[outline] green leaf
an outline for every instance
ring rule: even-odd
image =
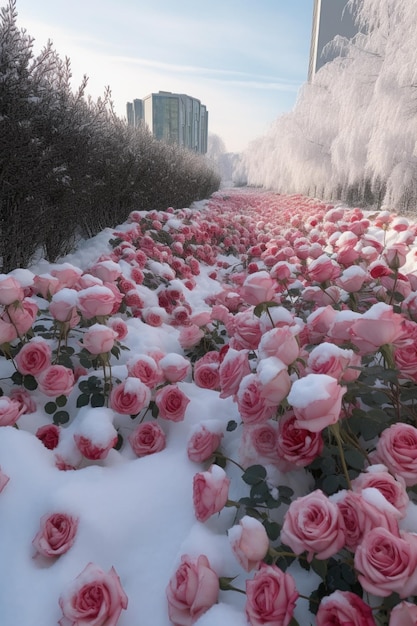
[[[256,305],[253,312],[256,317],[260,318],[262,314],[268,310],[269,308],[278,306],[278,303],[273,301],[265,301],[267,302],[258,303],[260,304]]]
[[[252,465],[246,469],[242,476],[243,481],[248,484],[253,485],[265,480],[267,473],[265,467],[261,465]]]
[[[359,451],[355,449],[347,449],[344,453],[345,459],[347,464],[351,467],[358,470],[363,470],[365,458]]]
[[[45,412],[50,415],[54,414],[57,409],[57,404],[54,402],[47,402],[44,407]]]
[[[62,396],[57,397],[55,401],[58,407],[62,407],[66,405],[67,401],[67,397],[64,395],[60,395]]]
[[[89,400],[90,396],[84,393],[77,397],[76,407],[79,408],[86,406],[89,404]]]
[[[68,422],[70,418],[70,417],[67,411],[58,411],[53,417],[53,423],[57,425],[64,424]]]
[[[266,519],[262,522],[264,526],[269,539],[272,541],[276,541],[279,537],[280,533],[280,527],[278,523],[276,523]]]
[[[87,380],[83,380],[78,383],[78,387],[83,394],[89,393],[90,389],[89,384]]]
[[[296,617],[292,617],[290,622],[289,622],[288,626],[300,626],[298,621],[294,618]]]
[[[113,448],[118,451],[122,448],[123,444],[123,438],[121,434],[119,433],[118,432],[117,441]]]
[[[155,402],[155,401],[152,400],[149,405],[151,412],[152,417],[156,419],[158,417],[159,413],[159,408]]]
[[[30,391],[36,390],[38,386],[38,384],[35,378],[31,375],[25,375],[23,379],[23,384],[26,389]]]
[[[237,422],[234,420],[230,420],[227,425],[226,430],[226,431],[231,432],[233,432],[237,427]]]
[[[23,381],[23,375],[19,372],[17,371],[12,374],[11,379],[14,384],[21,385]]]
[[[339,477],[336,475],[329,475],[324,478],[321,486],[323,491],[328,495],[330,495],[338,491],[340,483],[339,481]]]
[[[91,406],[94,408],[99,408],[104,406],[105,404],[105,397],[103,394],[95,393],[91,396]]]
[[[327,560],[320,560],[316,558],[313,558],[311,562],[311,567],[316,574],[317,574],[324,580],[326,576],[327,572]]]

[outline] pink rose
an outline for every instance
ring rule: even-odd
[[[120,318],[114,317],[110,317],[107,323],[110,328],[116,332],[118,341],[125,339],[128,333],[128,328],[126,322]]]
[[[187,447],[187,454],[189,459],[194,462],[202,462],[210,458],[214,451],[219,447],[223,434],[222,432],[212,431],[204,425],[202,423],[198,429],[193,433],[188,442]]]
[[[305,428],[313,432],[318,432],[330,425],[334,424],[338,421],[341,410],[342,397],[346,391],[346,387],[341,387],[335,378],[324,374],[309,374],[304,377],[294,382],[287,399],[292,406],[297,419],[296,425],[301,428]]]
[[[98,460],[106,458],[110,450],[116,445],[118,439],[116,431],[113,432],[106,438],[99,442],[90,439],[90,438],[78,433],[74,434],[74,440],[78,449],[84,457],[90,460]]]
[[[384,465],[370,465],[367,469],[350,482],[353,492],[359,492],[363,489],[372,487],[378,489],[388,502],[395,507],[402,517],[406,515],[409,499],[408,494],[406,490],[404,481],[398,476],[398,480],[388,472],[388,468]]]
[[[111,289],[103,285],[95,285],[82,290],[78,294],[78,308],[85,319],[90,319],[94,317],[103,317],[111,314],[116,300],[115,295]]]
[[[162,451],[166,445],[166,437],[164,432],[158,424],[152,422],[148,422],[139,425],[129,436],[128,439],[134,453],[139,457],[145,456]]]
[[[242,421],[246,424],[255,424],[265,422],[270,419],[276,410],[277,406],[272,406],[268,403],[267,399],[262,396],[262,392],[263,386],[257,374],[252,373],[245,376],[240,383],[237,393],[237,405]]]
[[[121,268],[119,264],[111,260],[106,260],[95,263],[90,269],[90,273],[94,276],[100,278],[104,282],[114,282],[121,276],[122,272]]]
[[[269,548],[269,539],[264,526],[260,521],[252,517],[246,515],[240,520],[238,524],[229,529],[228,534],[229,541],[234,554],[243,568],[248,572],[258,566],[267,553]]]
[[[360,291],[365,281],[369,280],[368,273],[358,265],[352,265],[343,271],[342,275],[336,279],[336,284],[341,288],[350,293],[354,293]]]
[[[334,555],[345,545],[345,529],[342,516],[336,504],[330,501],[321,490],[317,490],[305,496],[292,501],[285,515],[281,533],[281,541],[292,549],[297,556],[307,550],[307,559],[310,563],[314,555],[317,559],[324,560]]]
[[[234,333],[228,333],[231,334],[231,347],[238,349],[243,349],[256,350],[262,335],[259,318],[254,315],[253,308],[237,313],[233,318]]]
[[[16,339],[18,335],[16,330],[12,323],[5,321],[0,317],[0,345],[11,342],[12,340]]]
[[[351,382],[357,379],[360,374],[360,370],[350,369],[351,367],[361,367],[361,357],[352,350],[343,349],[331,343],[324,342],[314,348],[310,353],[308,358],[306,371],[309,373],[324,374],[334,377],[336,380],[344,382]]]
[[[174,353],[169,353],[159,359],[159,367],[161,368],[163,375],[168,382],[175,383],[184,380],[188,375],[191,369],[190,361],[181,355]]]
[[[38,553],[46,557],[56,557],[68,551],[74,542],[78,524],[78,518],[63,513],[45,514],[40,521],[40,529],[33,540],[32,543]]]
[[[152,307],[148,307],[142,310],[142,315],[143,321],[147,324],[153,327],[159,327],[168,320],[167,312],[161,307],[154,306]]]
[[[46,448],[51,450],[55,449],[58,445],[60,436],[60,431],[59,427],[53,424],[48,424],[39,428],[38,428],[35,434],[37,438],[41,441]]]
[[[373,306],[357,320],[353,322],[350,333],[352,342],[357,346],[362,354],[371,353],[377,350],[382,346],[388,344],[395,344],[402,335],[403,331],[404,318],[399,314],[394,312],[392,306],[379,302]]]
[[[417,622],[417,605],[407,601],[403,601],[396,605],[391,611],[389,626],[416,626]]]
[[[204,336],[204,331],[194,324],[190,324],[189,326],[183,326],[180,331],[178,339],[181,346],[184,350],[190,349],[197,345]]]
[[[227,477],[225,471],[217,465],[212,465],[208,471],[199,473],[194,476],[193,483],[193,501],[196,518],[201,522],[204,522],[214,514],[222,510],[227,501],[230,481]]]
[[[119,413],[129,415],[136,415],[143,409],[148,406],[151,399],[151,393],[149,388],[137,378],[132,377],[128,377],[125,381],[113,387],[109,400],[110,406],[113,410]]]
[[[261,391],[261,397],[265,399],[268,404],[275,407],[279,405],[289,393],[291,386],[291,380],[288,371],[287,366],[279,359],[275,357],[268,357],[258,361],[257,371],[257,375],[262,386]]]
[[[245,468],[255,464],[264,462],[266,464],[271,463],[276,465],[277,461],[276,443],[277,431],[275,425],[269,422],[265,423],[252,425],[243,425],[243,429],[239,451],[239,462]]]
[[[340,275],[341,271],[339,264],[333,260],[326,254],[323,254],[308,264],[307,272],[309,280],[315,282],[324,283],[328,281],[332,281]]]
[[[3,321],[12,323],[19,336],[26,334],[33,324],[36,319],[36,316],[38,311],[38,307],[36,303],[33,299],[28,297],[23,299],[16,307],[8,307],[6,312],[2,316]]]
[[[269,357],[275,357],[281,360],[284,364],[289,365],[295,361],[299,355],[300,349],[296,338],[290,326],[281,326],[283,327],[274,328],[263,334],[258,347],[258,353],[260,360]]]
[[[187,555],[183,555],[179,567],[170,581],[166,590],[168,605],[168,613],[170,621],[173,626],[191,626],[212,606],[217,602],[219,591],[219,582],[217,574],[211,569],[209,561],[205,555],[201,555],[196,559],[192,559]]]
[[[310,314],[307,319],[305,332],[307,336],[307,342],[314,344],[318,343],[327,335],[330,328],[335,319],[336,313],[332,306],[328,305],[324,307],[320,307]]]
[[[175,384],[167,385],[158,390],[155,396],[155,402],[159,410],[159,415],[161,418],[176,422],[182,421],[185,416],[185,412],[190,400],[182,390]]]
[[[218,357],[216,361],[209,362],[203,358],[196,361],[194,365],[194,381],[197,386],[205,389],[218,390],[220,386],[219,365]]]
[[[58,278],[59,282],[61,288],[71,288],[77,283],[79,279],[82,274],[82,270],[74,266],[69,263],[63,263],[63,264],[55,266],[50,272],[52,276]]]
[[[60,289],[60,283],[58,278],[53,276],[49,273],[34,276],[32,290],[34,294],[39,295],[45,299],[50,300],[53,295]]]
[[[69,322],[73,327],[73,322],[77,319],[79,323],[80,318],[76,310],[77,301],[78,297],[78,293],[75,289],[63,288],[52,297],[52,300],[49,305],[49,310],[52,316],[57,320],[61,322]]]
[[[9,426],[14,425],[20,416],[23,412],[23,408],[17,400],[13,400],[7,396],[0,396],[0,426]]]
[[[224,398],[235,395],[243,378],[251,372],[249,364],[248,354],[249,350],[235,350],[230,347],[219,367],[220,387],[221,389],[220,398]]]
[[[51,365],[51,360],[52,350],[49,344],[43,339],[39,337],[33,337],[28,343],[24,344],[16,356],[15,361],[19,372],[25,375],[37,375]]]
[[[59,621],[59,626],[116,626],[122,610],[127,608],[128,599],[121,585],[119,577],[113,567],[106,573],[93,563],[89,563],[73,582],[72,586],[60,596],[59,601],[63,616]]]
[[[117,334],[113,329],[105,325],[96,323],[89,327],[83,336],[83,347],[93,355],[98,355],[110,352],[114,345]]]
[[[359,596],[351,592],[337,590],[331,594],[322,598],[316,617],[317,626],[341,626],[345,625],[354,626],[376,626],[371,607],[364,602]],[[402,623],[401,626],[406,626]]]
[[[286,472],[300,467],[304,467],[308,465],[321,454],[324,444],[323,438],[321,432],[312,432],[304,428],[297,427],[297,419],[295,415],[290,412],[281,417],[278,422],[278,432],[276,438],[276,453],[279,470]]]
[[[247,276],[240,291],[240,293],[243,299],[250,304],[255,305],[267,301],[271,301],[274,299],[276,282],[273,280],[268,272],[264,270],[260,270]]]
[[[75,384],[73,371],[61,365],[51,365],[40,373],[37,377],[39,388],[44,394],[50,397],[56,397],[62,395],[68,396],[71,392]]]
[[[12,276],[5,274],[0,274],[0,305],[8,306],[14,302],[23,300],[24,294],[23,289],[20,283]]]
[[[297,591],[293,577],[288,573],[284,572],[274,565],[268,565],[262,562],[260,567],[256,572],[252,580],[246,580],[246,603],[245,608],[246,616],[251,626],[263,626],[275,624],[281,626],[289,626],[293,616],[295,605],[299,595]]]
[[[417,594],[417,536],[412,533],[402,533],[400,537],[389,532],[386,528],[378,527],[368,532],[356,550],[354,558],[354,566],[358,574],[358,579],[364,590],[377,596],[386,597],[395,591],[402,598]]]
[[[139,379],[147,386],[151,389],[161,382],[163,375],[159,366],[151,356],[144,354],[132,358],[127,363],[128,375]]]
[[[404,481],[406,486],[410,487],[417,484],[417,428],[409,424],[398,422],[383,431],[380,436],[376,446],[376,450],[371,461],[382,463],[387,466],[390,472],[396,476],[401,477]]]

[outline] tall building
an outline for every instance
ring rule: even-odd
[[[358,28],[354,21],[354,17],[347,6],[349,0],[314,0],[312,35],[311,41],[308,80],[312,81],[315,74],[323,65],[332,60],[338,56],[337,50],[323,52],[324,47],[338,35],[349,38],[353,38],[358,32]]]
[[[156,139],[171,143],[176,143],[196,152],[207,153],[208,125],[208,112],[206,107],[197,99],[185,94],[178,94],[162,91],[148,95],[141,100],[136,100],[127,103],[127,120],[129,125],[136,126],[143,121],[148,127]]]

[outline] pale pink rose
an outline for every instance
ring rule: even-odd
[[[361,472],[356,478],[351,481],[351,486],[353,490],[359,492],[364,489],[372,487],[378,489],[389,503],[396,508],[402,518],[406,515],[409,499],[405,486],[404,480],[398,476],[398,480],[388,472],[388,468],[384,465],[378,464],[369,466],[365,472]]]
[[[190,322],[199,326],[199,327],[206,326],[211,322],[212,314],[211,316],[211,311],[200,311],[202,312],[195,313],[190,316]]]
[[[163,374],[158,364],[151,356],[144,354],[129,359],[127,363],[128,376],[134,377],[140,380],[151,389],[161,382],[163,378]]]
[[[116,626],[122,610],[127,608],[128,599],[121,585],[119,577],[113,567],[106,573],[93,563],[89,563],[73,582],[70,588],[60,595],[59,602],[63,615],[59,622],[59,626]]]
[[[336,313],[335,309],[329,305],[325,307],[320,307],[307,317],[305,331],[308,343],[316,344],[320,342],[327,334],[331,326],[335,319]]]
[[[220,386],[219,364],[219,360],[209,362],[203,358],[198,360],[194,364],[194,369],[193,376],[195,384],[199,387],[206,389],[219,390]]]
[[[175,384],[171,384],[165,386],[158,390],[155,396],[155,402],[159,410],[159,417],[175,422],[178,422],[183,420],[185,416],[185,412],[190,400],[182,390]]]
[[[397,270],[405,264],[407,259],[407,255],[409,251],[409,247],[404,243],[398,242],[392,244],[385,249],[384,256],[386,261],[388,265],[391,269]]]
[[[258,362],[257,371],[257,375],[262,386],[261,391],[261,397],[265,399],[268,404],[275,407],[279,405],[289,393],[291,386],[291,380],[286,365],[276,357],[268,357]]]
[[[268,463],[277,464],[277,453],[276,448],[277,430],[274,424],[268,422],[263,424],[248,425],[244,424],[239,449],[239,461],[242,466],[246,468],[252,465],[260,463]]]
[[[207,520],[214,514],[222,510],[227,501],[230,481],[223,469],[217,465],[212,465],[208,471],[197,473],[193,479],[193,501],[195,514],[198,521],[203,522]]]
[[[340,275],[341,271],[339,264],[331,259],[327,254],[323,254],[308,264],[307,273],[309,280],[321,283],[324,283],[328,281],[332,281]]]
[[[327,340],[338,345],[342,345],[346,343],[351,343],[351,329],[354,322],[361,319],[361,314],[348,309],[336,312],[333,320],[327,332]]]
[[[281,417],[278,422],[278,430],[276,438],[276,454],[277,464],[280,470],[285,472],[294,470],[295,468],[304,467],[308,465],[321,454],[324,444],[323,438],[321,432],[312,432],[306,429],[297,426],[297,419],[295,415],[290,412]]]
[[[225,305],[221,304],[215,304],[212,309],[211,313],[211,317],[213,320],[217,320],[223,323],[224,325],[228,321],[230,317],[230,313],[228,309]],[[417,305],[416,308],[417,310]]]
[[[306,286],[302,293],[302,299],[309,303],[314,303],[318,307],[324,307],[330,305],[334,305],[340,302],[341,296],[339,288],[335,285],[331,285],[323,289],[318,286]]]
[[[19,336],[26,334],[33,324],[36,319],[36,317],[38,310],[38,306],[32,298],[26,297],[15,307],[10,305],[3,314],[2,319],[6,322],[12,323]]]
[[[262,302],[270,301],[274,300],[276,283],[274,279],[272,279],[269,273],[263,269],[247,276],[240,291],[240,294],[245,301],[252,305],[256,305]]]
[[[296,603],[299,596],[296,587],[295,582],[291,574],[284,572],[274,565],[269,565],[262,563],[251,580],[246,580],[246,599],[245,610],[246,616],[251,626],[263,626],[270,625],[289,626],[292,619]]]
[[[81,454],[86,458],[90,460],[98,460],[106,458],[109,452],[116,444],[118,439],[116,430],[115,432],[109,434],[105,441],[97,442],[79,433],[74,434],[74,440],[77,447]]]
[[[219,367],[220,387],[220,398],[226,398],[230,396],[234,396],[237,392],[242,379],[251,372],[248,357],[248,350],[235,350],[230,347]]]
[[[11,389],[9,396],[12,400],[16,400],[19,403],[22,410],[22,414],[27,414],[34,413],[37,407],[36,403],[32,395],[23,387],[15,387]]]
[[[8,306],[14,302],[22,300],[24,296],[24,292],[22,286],[18,280],[12,276],[5,274],[0,274],[0,305]]]
[[[405,601],[402,601],[394,607],[391,611],[389,626],[417,626],[417,605],[413,603]]]
[[[219,580],[217,574],[211,569],[209,561],[205,555],[200,555],[197,559],[193,559],[187,555],[183,555],[179,566],[175,573],[170,580],[166,591],[170,623],[174,626],[191,626],[212,606],[217,602],[219,591]]]
[[[184,350],[190,349],[197,345],[204,336],[204,331],[194,324],[190,324],[189,326],[183,326],[180,331],[178,339],[181,346]]]
[[[400,537],[391,533],[386,528],[378,527],[368,532],[356,550],[354,558],[354,567],[358,574],[358,579],[364,590],[379,597],[386,597],[394,593],[398,593],[402,599],[417,594],[417,535],[403,532]]]
[[[83,347],[91,353],[89,354],[104,354],[112,349],[117,336],[117,333],[111,328],[102,324],[94,324],[86,330],[83,336]]]
[[[407,487],[411,487],[417,484],[417,428],[409,424],[398,422],[383,431],[380,436],[376,446],[376,451],[372,458],[373,462],[383,463],[391,473],[403,479]]]
[[[362,354],[370,353],[375,351],[382,346],[388,344],[395,344],[402,335],[403,331],[404,318],[399,314],[394,312],[392,306],[381,302],[374,305],[357,320],[353,322],[350,332],[351,340],[359,349]]]
[[[82,315],[86,319],[90,319],[94,317],[103,317],[111,314],[116,300],[115,295],[109,287],[100,285],[96,285],[79,291],[78,296],[78,308]]]
[[[107,323],[110,328],[116,332],[118,341],[125,339],[128,333],[128,328],[126,322],[120,318],[116,317],[110,317]]]
[[[228,536],[231,547],[235,556],[240,564],[247,573],[257,567],[267,553],[269,548],[269,539],[264,526],[260,521],[252,517],[245,515],[239,522],[239,524],[234,526],[228,530]]]
[[[318,432],[330,425],[337,423],[340,417],[342,397],[346,391],[346,387],[341,387],[333,377],[323,374],[307,374],[306,376],[294,382],[287,399],[292,406],[297,419],[296,424],[299,428],[304,428],[313,432]]]
[[[181,355],[174,353],[169,353],[160,358],[158,362],[160,368],[166,381],[173,383],[184,380],[188,375],[191,370],[191,366],[190,361]]]
[[[17,338],[18,335],[16,330],[12,323],[5,321],[0,317],[0,345],[10,342]]]
[[[321,490],[316,490],[311,493],[292,501],[285,515],[281,533],[281,541],[292,549],[298,556],[307,550],[307,561],[311,562],[314,555],[317,559],[324,560],[334,556],[345,544],[345,530],[343,518],[336,504],[330,501]]]
[[[252,373],[245,376],[240,383],[236,396],[237,405],[242,421],[246,424],[255,424],[265,422],[270,419],[276,410],[277,406],[271,406],[268,402],[262,395],[263,386],[257,374]]]
[[[55,449],[58,445],[60,437],[60,431],[59,427],[53,424],[47,424],[37,429],[35,434],[37,438],[41,441],[46,448],[51,450]]]
[[[167,312],[161,307],[153,306],[155,307],[148,307],[142,310],[142,317],[144,322],[149,325],[155,327],[159,327],[168,320]]]
[[[368,273],[363,269],[359,266],[355,265],[345,269],[340,277],[336,279],[337,286],[341,288],[350,293],[359,292],[362,288],[364,284],[368,279]]]
[[[394,534],[399,534],[398,524],[399,514],[378,491],[373,488],[368,488],[360,492],[342,490],[330,498],[336,503],[342,515],[345,527],[345,546],[353,552],[370,530],[377,527],[384,527]]]
[[[2,492],[8,483],[10,479],[2,470],[0,466],[0,493]]]
[[[237,349],[244,349],[253,350],[257,349],[260,340],[262,335],[262,331],[260,325],[260,320],[253,312],[253,308],[250,308],[236,314],[233,319],[233,333],[231,333],[231,347]]]
[[[7,396],[0,396],[0,426],[10,426],[14,425],[24,411],[19,401],[11,399]]]
[[[61,365],[51,365],[40,373],[36,378],[40,389],[44,394],[50,397],[56,397],[62,395],[69,396],[73,388],[75,383],[73,371]]]
[[[314,348],[310,353],[308,358],[306,371],[307,373],[326,374],[333,377],[340,382],[351,382],[357,379],[360,374],[360,369],[350,369],[361,366],[361,357],[352,350],[344,349],[331,343],[324,342]]]
[[[188,441],[187,446],[187,455],[190,460],[196,462],[202,462],[210,458],[214,451],[219,447],[223,434],[222,432],[212,431],[203,424],[202,423],[192,435]]]
[[[281,360],[284,364],[289,365],[295,361],[299,355],[300,349],[296,338],[290,326],[284,326],[272,329],[263,334],[258,347],[258,355],[261,360],[268,357],[275,357]]]
[[[121,276],[122,272],[121,268],[119,264],[111,260],[107,260],[95,263],[89,270],[92,275],[98,277],[104,282],[114,282]]]
[[[55,557],[67,552],[74,543],[78,525],[78,518],[64,513],[45,514],[40,521],[40,529],[34,538],[32,542],[36,552],[46,557]]]
[[[75,321],[79,322],[80,318],[76,310],[78,294],[75,289],[64,288],[57,292],[52,298],[52,300],[49,305],[49,310],[54,319],[61,322],[70,322],[72,327],[74,322]]]
[[[34,294],[39,295],[45,299],[50,300],[53,295],[60,289],[60,283],[58,278],[48,273],[40,275],[35,275],[33,282],[32,290]]]
[[[396,348],[394,354],[395,364],[399,372],[399,376],[417,382],[417,324],[409,320],[406,320],[404,326],[404,337],[410,339],[410,344]]]
[[[68,263],[64,263],[51,269],[51,275],[55,277],[59,280],[60,288],[70,288],[74,287],[77,283],[79,279],[82,274],[82,270]]]
[[[376,626],[371,607],[364,602],[359,596],[351,592],[337,590],[331,594],[322,598],[316,617],[317,626]]]
[[[16,356],[15,361],[20,374],[37,376],[37,375],[51,365],[51,360],[52,350],[48,342],[40,337],[33,337],[28,343],[24,344]]]
[[[138,379],[133,377],[129,377],[124,381],[112,388],[109,401],[110,406],[113,410],[119,413],[129,415],[136,415],[143,409],[148,406],[151,399],[151,391],[145,384]]]
[[[134,453],[139,457],[150,455],[163,450],[166,446],[166,437],[164,432],[158,424],[152,422],[148,422],[139,425],[129,436],[128,439]]]

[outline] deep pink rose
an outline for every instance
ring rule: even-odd
[[[417,535],[410,533],[401,533],[400,537],[391,533],[387,529],[379,527],[369,531],[357,548],[354,557],[354,566],[358,574],[358,579],[364,590],[376,596],[385,597],[396,591],[402,599],[417,594]]]
[[[231,547],[235,556],[245,571],[249,572],[258,566],[267,553],[269,548],[269,539],[264,526],[259,520],[249,516],[244,516],[239,522],[239,524],[235,525],[228,530],[228,536]]]
[[[59,621],[59,626],[116,626],[122,610],[127,608],[128,599],[121,585],[119,577],[113,567],[106,573],[93,563],[89,563],[73,582],[72,586],[60,596],[59,601],[63,616]]]
[[[201,424],[198,429],[193,433],[188,442],[187,447],[187,455],[190,460],[196,462],[202,462],[210,458],[214,451],[219,447],[223,434],[222,432],[213,431]]]
[[[40,373],[36,378],[40,389],[44,394],[50,397],[56,397],[62,395],[68,396],[71,392],[75,383],[73,371],[61,365],[51,365]]]
[[[19,401],[13,400],[7,396],[0,396],[0,426],[9,426],[14,425],[20,416],[24,411]]]
[[[78,518],[63,513],[45,514],[40,521],[40,529],[34,538],[32,543],[37,552],[47,557],[55,557],[67,552],[74,542],[78,524]]]
[[[396,605],[391,611],[389,626],[417,626],[417,605],[411,602],[403,601]]]
[[[219,591],[219,582],[217,574],[211,569],[209,561],[205,555],[201,555],[196,559],[192,559],[187,555],[183,555],[179,567],[171,579],[166,590],[168,605],[168,613],[170,621],[173,626],[192,626],[198,619],[204,613],[217,602]]]
[[[278,467],[284,472],[309,465],[313,460],[321,454],[324,444],[323,438],[321,432],[312,432],[304,428],[301,428],[296,424],[297,420],[296,416],[290,412],[281,417],[278,422],[278,430],[276,438],[276,454],[278,462]]]
[[[39,337],[35,337],[25,344],[24,344],[16,356],[15,361],[19,372],[25,375],[37,375],[51,365],[51,360],[52,350],[49,344],[43,339]]]
[[[237,405],[242,421],[246,424],[255,424],[265,422],[273,415],[277,407],[270,404],[262,395],[263,386],[257,374],[252,373],[247,375],[242,379],[237,392]]]
[[[330,501],[320,489],[309,494],[292,501],[285,515],[281,535],[281,541],[292,549],[298,555],[307,550],[307,559],[310,563],[314,556],[322,561],[334,555],[345,545],[345,529],[342,516],[336,504]]]
[[[260,567],[256,572],[252,580],[246,580],[246,603],[245,608],[246,616],[251,626],[262,626],[271,625],[288,626],[292,619],[295,605],[299,595],[296,588],[295,582],[291,574],[284,572],[274,565],[268,565],[262,562]]]
[[[322,598],[316,617],[317,626],[376,626],[371,607],[364,602],[361,598],[352,592],[337,590],[330,595]]]
[[[220,397],[223,398],[233,396],[237,393],[240,383],[244,377],[250,373],[250,369],[248,355],[249,350],[235,350],[230,347],[219,367],[220,385],[221,390]]]
[[[318,432],[330,425],[334,424],[338,421],[341,410],[342,397],[346,391],[346,387],[341,387],[335,378],[324,374],[307,374],[306,376],[295,381],[288,396],[288,401],[292,406],[297,419],[296,425],[301,428],[304,428],[313,432]]]
[[[151,389],[161,382],[163,378],[163,375],[158,363],[150,356],[145,354],[141,354],[134,357],[127,362],[128,375],[139,379],[147,386]]]
[[[148,406],[151,399],[151,393],[149,388],[137,378],[132,377],[128,377],[125,381],[113,387],[109,400],[111,409],[119,413],[129,415],[136,415],[143,409]]]
[[[90,460],[98,460],[106,458],[110,450],[116,445],[118,438],[116,432],[106,437],[101,441],[95,441],[79,433],[74,434],[74,440],[78,449],[84,457]]]
[[[409,424],[398,422],[383,431],[380,435],[372,461],[382,463],[387,466],[391,473],[402,478],[408,487],[414,486],[417,482],[417,428]]]
[[[20,283],[12,276],[5,274],[0,274],[0,305],[4,305],[6,306],[11,304],[14,302],[23,300],[24,294],[23,289]]]
[[[58,445],[60,436],[60,431],[59,427],[53,424],[48,424],[37,429],[36,433],[36,437],[41,441],[46,448],[51,450],[55,449]]]
[[[182,390],[175,384],[167,385],[158,390],[155,396],[155,402],[159,410],[159,417],[175,422],[178,422],[183,420],[185,416],[185,412],[190,400]]]
[[[228,479],[224,470],[217,465],[212,465],[208,471],[199,473],[194,476],[193,483],[193,499],[195,514],[198,521],[204,522],[215,513],[221,511],[227,502],[230,479]]]
[[[117,337],[117,333],[111,328],[105,325],[96,323],[89,327],[83,336],[83,347],[93,355],[98,355],[110,352],[114,345],[114,343]]]
[[[95,285],[82,290],[78,294],[78,308],[85,319],[90,319],[97,316],[102,317],[109,315],[112,313],[116,299],[115,295],[111,289],[103,285]]]
[[[148,422],[139,425],[129,436],[128,439],[134,453],[139,457],[145,456],[159,452],[165,448],[166,444],[166,437],[164,432],[158,424],[152,422]]]

